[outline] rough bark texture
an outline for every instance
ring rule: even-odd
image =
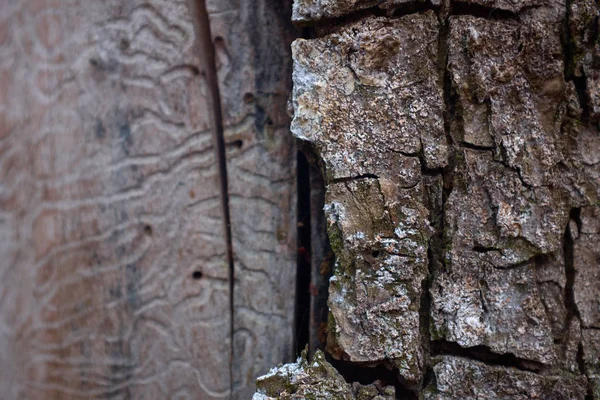
[[[296,0],[293,17],[296,22],[320,24],[315,38],[294,41],[293,134],[313,150],[325,176],[327,230],[337,260],[329,291],[328,352],[332,358],[345,361],[345,369],[383,364],[398,372],[398,385],[428,399],[503,398],[582,399],[588,395],[600,399],[600,299],[600,143],[598,98],[599,56],[598,5],[592,1],[487,1],[473,0],[406,6],[404,2]],[[325,28],[322,19],[348,15]],[[386,17],[378,9],[391,7]]]
[[[380,18],[361,21],[325,38],[294,42],[293,53],[296,62],[294,72],[294,119],[292,130],[296,136],[312,143],[322,157],[329,185],[326,196],[326,213],[331,244],[338,258],[331,284],[329,303],[335,327],[329,326],[329,351],[352,361],[363,362],[391,361],[408,380],[420,380],[423,362],[420,345],[419,314],[422,284],[427,272],[427,240],[431,233],[427,220],[427,209],[423,206],[424,191],[418,154],[423,153],[424,163],[438,167],[446,162],[442,115],[443,99],[439,77],[428,72],[435,65],[437,21],[433,13],[395,20]],[[419,34],[413,36],[411,26],[417,26]],[[417,133],[421,130],[428,133],[422,139]],[[419,121],[413,115],[424,115]]]
[[[273,369],[257,380],[257,393],[253,395],[253,400],[284,399],[329,399],[333,398],[342,400],[391,400],[395,398],[395,390],[393,386],[382,386],[378,381],[371,385],[350,384],[325,360],[325,356],[321,351],[317,351],[310,362],[307,361],[306,352],[302,353],[297,362],[284,365]]]

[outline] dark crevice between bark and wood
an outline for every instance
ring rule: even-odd
[[[309,289],[311,281],[311,209],[310,198],[311,194],[310,185],[310,166],[305,156],[301,152],[297,152],[297,250],[296,298],[295,305],[295,343],[294,347],[297,355],[308,345],[309,341],[310,309],[310,294]]]
[[[306,347],[308,351],[308,358],[312,359],[317,349],[324,350],[325,342],[318,342],[319,332],[314,329],[321,329],[325,336],[327,327],[319,327],[315,326],[316,315],[320,315],[322,306],[326,308],[325,325],[327,320],[327,293],[323,302],[322,295],[313,296],[314,290],[323,290],[322,285],[313,283],[314,270],[321,267],[315,260],[323,249],[328,248],[327,234],[323,225],[323,232],[319,235],[315,235],[315,231],[320,229],[319,226],[313,226],[313,221],[317,222],[324,218],[324,213],[322,205],[319,211],[321,215],[315,215],[315,197],[319,197],[322,191],[324,197],[325,189],[323,179],[316,180],[314,176],[315,171],[321,171],[322,163],[311,143],[299,140],[295,140],[298,146],[297,170],[298,188],[297,198],[298,236],[297,274],[295,314],[295,342],[294,346],[297,357]],[[316,37],[314,25],[305,25],[301,27],[299,38],[311,39]],[[294,113],[290,110],[290,117]]]
[[[383,386],[394,386],[396,393],[396,399],[409,400],[417,400],[419,397],[417,392],[410,389],[405,385],[397,372],[394,368],[389,368],[382,364],[374,366],[364,365],[357,363],[333,359],[331,356],[327,355],[327,360],[344,378],[346,382],[350,383],[357,382],[363,385],[369,385],[377,381],[381,382]]]
[[[575,301],[574,290],[574,283],[576,272],[574,264],[574,238],[573,238],[568,225],[564,233],[563,246],[564,259],[566,282],[564,292],[565,307],[567,311],[565,323],[564,326],[567,331],[574,317],[581,320],[578,308]],[[571,210],[570,219],[576,222],[579,229],[581,224],[580,217],[580,209],[576,208]]]
[[[519,14],[522,13],[528,9],[539,8],[536,6],[522,8],[519,13],[512,12],[512,11],[489,7],[474,3],[453,2],[452,11],[451,15],[456,16],[464,15],[487,19],[490,20],[519,20],[520,18]]]
[[[316,350],[325,350],[327,339],[327,328],[329,312],[328,301],[329,280],[332,274],[335,261],[335,256],[331,248],[327,233],[324,209],[325,201],[325,186],[323,177],[319,168],[311,164],[309,168],[310,181],[311,241],[311,261],[310,304],[309,345],[309,357],[312,358]]]
[[[571,35],[570,26],[570,21],[572,16],[571,9],[574,0],[566,0],[565,22],[563,27],[562,42],[564,61],[564,78],[566,82],[572,82],[574,85],[582,112],[579,120],[585,125],[589,120],[589,108],[587,94],[587,80],[584,71],[581,71],[580,77],[576,72],[576,56],[575,52],[577,48],[575,40]]]
[[[233,393],[234,327],[234,281],[235,277],[229,202],[227,165],[223,123],[223,118],[218,77],[215,45],[212,38],[209,15],[205,0],[191,0],[191,8],[194,13],[194,28],[200,41],[200,53],[205,65],[205,80],[208,90],[211,109],[212,134],[219,174],[221,205],[224,224],[224,232],[226,244],[228,269],[230,328],[230,357],[229,362],[230,392]]]
[[[443,340],[436,340],[431,342],[432,355],[436,356],[443,355],[448,355],[470,359],[482,362],[488,365],[496,366],[500,366],[508,368],[515,368],[520,370],[539,373],[543,371],[545,367],[542,363],[517,357],[513,354],[509,353],[501,354],[493,352],[488,346],[477,346],[466,348],[462,347],[456,343]]]
[[[325,350],[327,334],[327,326],[329,311],[327,303],[328,299],[329,280],[333,272],[335,257],[330,245],[327,233],[324,207],[326,190],[322,172],[323,164],[310,143],[297,141],[301,150],[298,155],[298,258],[296,313],[296,351],[298,355],[308,345],[309,360],[317,350]],[[347,180],[361,179],[358,177]]]
[[[494,155],[496,151],[496,146],[479,146],[471,143],[465,142],[464,141],[460,143],[460,147],[461,147],[473,150],[482,151],[488,151],[492,153],[492,155]]]
[[[301,29],[301,33],[300,38],[305,39],[311,39],[315,37],[315,32],[314,28],[309,26],[306,26]]]

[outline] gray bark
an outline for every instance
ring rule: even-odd
[[[329,289],[328,354],[349,368],[384,365],[398,373],[397,386],[410,391],[414,397],[432,399],[499,398],[600,399],[600,303],[600,138],[598,5],[592,1],[501,1],[469,0],[443,4],[389,1],[295,0],[293,19],[300,24],[316,24],[316,37],[294,41],[293,134],[314,152],[322,169],[326,187],[325,206],[328,234],[337,260]],[[259,386],[258,397],[302,398],[297,390],[298,372],[288,373],[284,386]],[[324,378],[312,386],[315,398],[321,398]]]

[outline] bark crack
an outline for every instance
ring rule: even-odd
[[[374,366],[371,364],[364,364],[348,361],[336,360],[327,354],[327,360],[343,377],[349,383],[357,382],[363,385],[368,385],[378,381],[384,386],[392,385],[396,391],[396,399],[411,400],[416,400],[419,398],[418,393],[407,386],[400,378],[392,366],[384,364],[379,364]]]
[[[358,180],[367,179],[379,179],[379,176],[378,176],[374,174],[366,173],[367,174],[356,175],[358,176],[346,177],[341,177],[332,179],[331,183],[335,184],[340,183],[345,183]]]
[[[489,347],[482,345],[465,348],[454,342],[443,340],[436,340],[431,342],[432,355],[436,356],[445,355],[455,356],[479,361],[492,366],[500,366],[508,368],[513,368],[525,371],[540,373],[546,368],[542,363],[517,357],[511,353],[497,353],[492,351]]]
[[[567,330],[573,318],[581,319],[575,300],[574,289],[574,283],[576,272],[574,264],[574,239],[571,233],[568,224],[564,236],[563,246],[566,282],[564,292],[565,305],[567,312],[565,324],[565,328]],[[570,216],[577,224],[580,228],[581,222],[579,218],[580,208],[576,208],[571,210]]]

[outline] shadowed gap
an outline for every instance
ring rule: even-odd
[[[321,171],[317,165],[309,164],[310,186],[311,234],[311,269],[310,296],[309,354],[310,359],[317,350],[324,350],[326,346],[329,310],[328,306],[329,280],[332,274],[335,257],[330,245],[327,233],[327,225],[324,211],[325,197],[326,190]]]
[[[311,261],[311,200],[309,163],[304,155],[298,151],[297,156],[297,233],[298,250],[297,255],[296,297],[295,310],[295,350],[297,355],[309,344],[310,307]]]

